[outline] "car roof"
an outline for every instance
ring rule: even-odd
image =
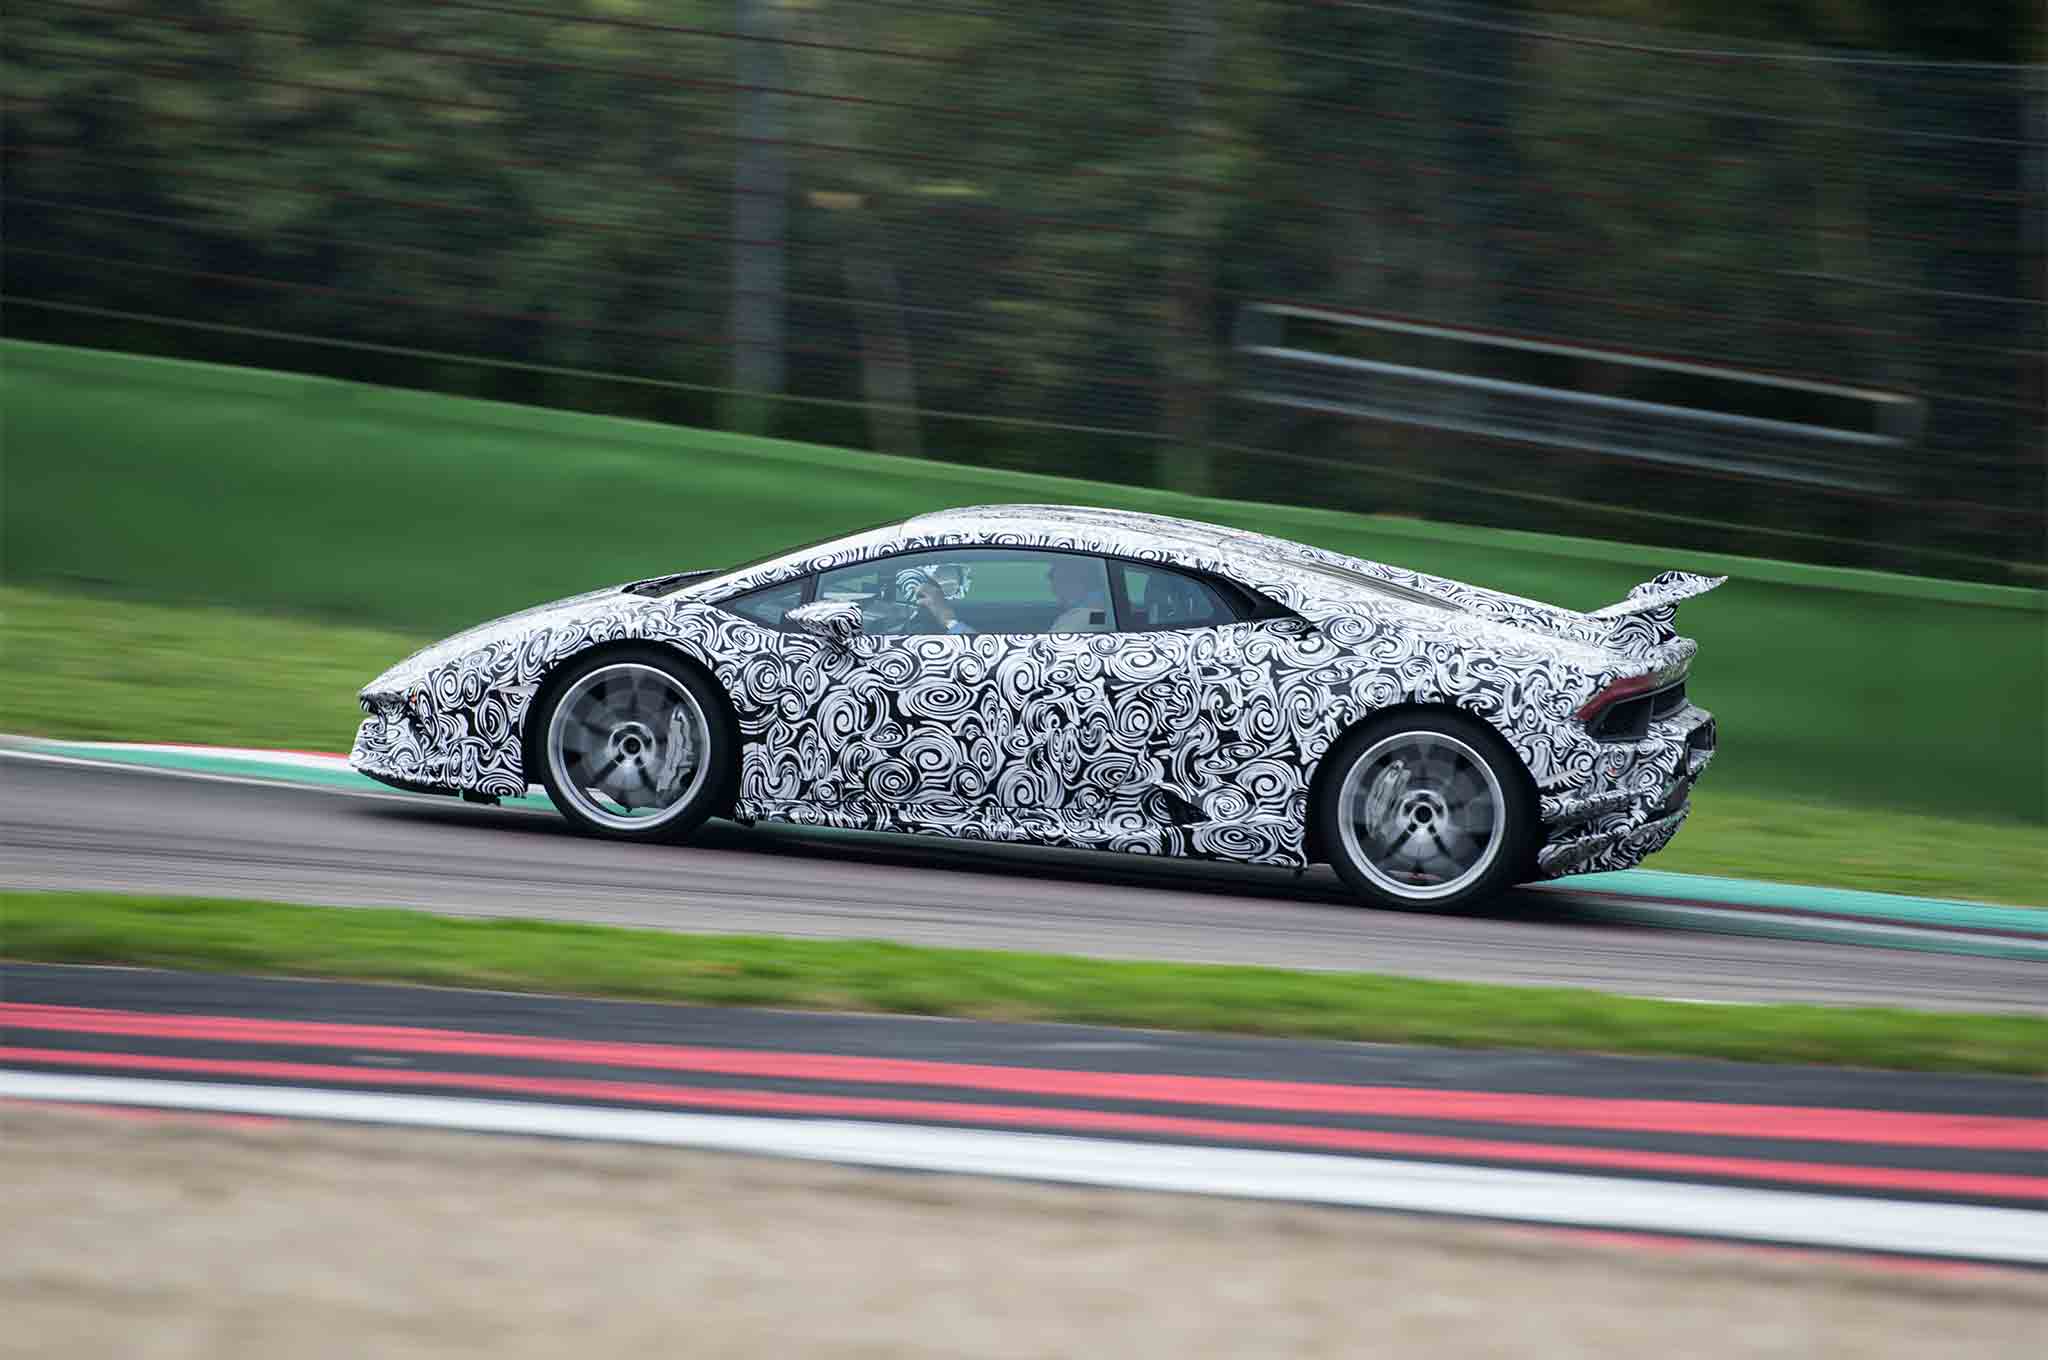
[[[1152,550],[1212,561],[1246,555],[1278,562],[1312,560],[1318,550],[1285,540],[1230,527],[1145,512],[1094,507],[1042,504],[993,504],[949,509],[916,515],[896,526],[900,539],[913,542],[932,537],[978,537],[1041,544],[1065,543],[1113,553]]]
[[[1242,529],[1138,511],[1051,504],[993,504],[929,512],[766,559],[702,584],[713,599],[819,569],[919,549],[1005,547],[1081,551],[1149,560],[1211,572],[1267,594],[1289,608],[1300,607],[1316,597],[1356,600],[1362,593],[1440,609],[1458,607],[1417,585],[1434,579],[1308,545]]]

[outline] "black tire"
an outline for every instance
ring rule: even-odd
[[[729,803],[739,747],[727,704],[713,681],[663,648],[642,646],[606,649],[567,664],[536,695],[529,746],[550,799],[570,824],[585,834],[627,841],[669,842],[685,838]]]
[[[1445,710],[1403,710],[1368,721],[1351,732],[1327,754],[1314,814],[1318,841],[1338,875],[1367,904],[1383,907],[1455,910],[1483,903],[1521,880],[1533,854],[1538,812],[1524,768],[1499,734],[1479,720]]]

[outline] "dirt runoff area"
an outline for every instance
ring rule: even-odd
[[[1142,1357],[1398,1355],[1536,1357],[1594,1355],[1851,1357],[2038,1356],[2048,1317],[2048,1279],[2010,1271],[1903,1273],[1858,1263],[1712,1247],[1656,1252],[1536,1231],[1359,1212],[869,1171],[721,1154],[458,1134],[0,1106],[0,1354],[28,1357],[198,1357],[575,1356]]]

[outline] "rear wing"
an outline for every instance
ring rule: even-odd
[[[1626,599],[1592,612],[1590,617],[1610,621],[1611,629],[1608,645],[1627,651],[1656,647],[1676,637],[1675,618],[1678,603],[1713,590],[1727,581],[1727,576],[1707,576],[1669,570],[1633,588]]]

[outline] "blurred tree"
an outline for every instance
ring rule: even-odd
[[[769,400],[783,393],[785,360],[784,287],[788,209],[786,36],[782,0],[737,0],[738,40],[733,43],[737,81],[733,198],[732,386],[736,389],[730,425],[753,432],[765,432],[769,424]]]
[[[643,63],[645,35],[565,14],[536,18],[514,7],[199,0],[173,5],[35,4],[10,17],[4,54],[10,99],[7,157],[10,287],[46,287],[101,305],[556,364],[611,366],[662,339],[672,374],[711,377],[721,357],[717,330],[678,323],[701,316],[727,270],[722,238],[729,139],[699,133],[725,111],[722,43],[669,37],[660,66]],[[676,277],[688,300],[679,303],[645,287],[648,277]],[[618,20],[640,6],[615,0],[585,7]]]
[[[1682,504],[1700,515],[2039,556],[2008,508],[2039,503],[2039,369],[2039,275],[2023,272],[2045,208],[2029,180],[2022,82],[1989,75],[1744,52],[1760,40],[2007,62],[2048,57],[2048,23],[2037,0],[1931,8],[1915,0],[1538,0],[1493,4],[1157,0],[360,0],[17,0],[0,39],[7,122],[0,207],[11,333],[172,346],[194,354],[711,423],[1238,495],[1287,495],[1314,503],[1525,522],[1536,504],[1547,528],[1640,531],[1597,507]],[[1245,302],[1297,298],[1946,392],[1914,495],[1983,503],[1950,520],[1898,511],[1880,528],[1813,502],[1711,482],[1368,426],[1283,424],[1230,401],[1229,328]],[[24,299],[249,328],[265,336],[111,328]],[[757,417],[715,400],[734,391],[787,395]],[[607,385],[559,369],[655,379],[662,387]],[[527,366],[437,364],[419,350]],[[282,334],[356,344],[287,346]]]

